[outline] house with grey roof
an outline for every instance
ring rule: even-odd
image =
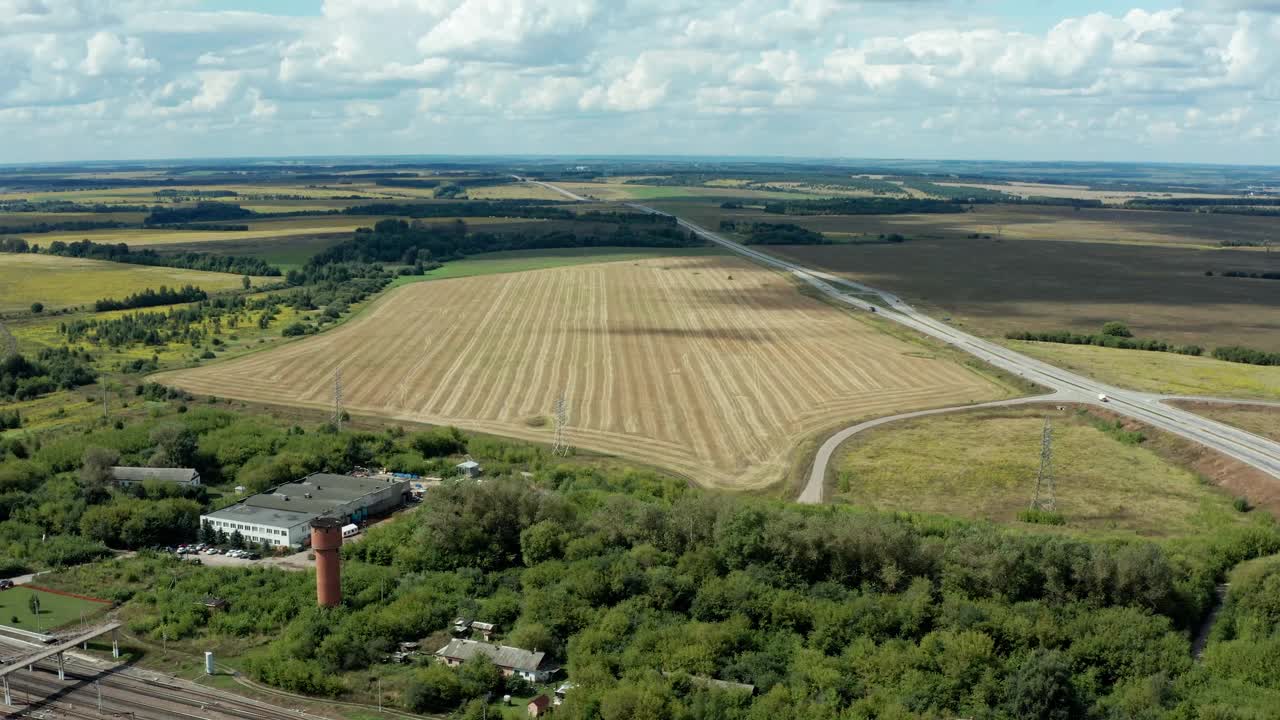
[[[517,676],[530,682],[540,683],[547,682],[558,669],[547,663],[545,653],[508,646],[463,639],[454,639],[435,653],[438,660],[453,668],[480,656],[488,657],[507,677]]]
[[[155,481],[186,486],[199,486],[201,482],[199,473],[195,469],[187,468],[162,468],[140,467],[114,466],[111,470],[111,476],[115,483],[121,487],[125,487],[150,481]]]

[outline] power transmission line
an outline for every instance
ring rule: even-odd
[[[567,435],[567,426],[568,420],[566,400],[562,394],[556,401],[554,406],[555,422],[555,428],[554,441],[552,453],[557,456],[569,456],[570,450]]]
[[[1052,427],[1050,418],[1046,417],[1042,433],[1040,465],[1037,477],[1035,493],[1030,506],[1032,510],[1042,510],[1048,512],[1056,512],[1056,498],[1052,458]]]
[[[334,405],[333,422],[337,430],[341,432],[344,413],[342,403],[342,370],[339,366],[335,374],[334,385]]]

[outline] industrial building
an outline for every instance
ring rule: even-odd
[[[325,473],[314,473],[294,483],[284,484],[268,492],[251,496],[236,504],[202,516],[201,521],[229,534],[238,530],[247,542],[258,543],[264,541],[273,546],[301,547],[310,543],[311,520],[322,517],[333,518],[344,524],[357,522],[389,512],[402,504],[408,491],[408,480],[377,478],[365,478]]]

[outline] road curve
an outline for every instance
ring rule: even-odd
[[[989,408],[1015,406],[1029,404],[1064,402],[1064,396],[1058,393],[1011,399],[984,403],[923,410],[876,418],[844,429],[829,437],[817,451],[806,484],[796,501],[805,504],[818,504],[824,501],[825,481],[828,467],[838,447],[854,435],[877,426],[914,418]]]
[[[869,311],[958,348],[992,365],[1032,381],[1054,391],[1051,397],[1057,401],[1099,405],[1117,413],[1196,442],[1280,479],[1280,443],[1240,429],[1199,416],[1163,403],[1170,397],[1118,388],[1031,358],[1003,346],[964,332],[921,313],[893,294],[782,259],[732,241],[677,216],[679,226],[713,243],[764,265],[788,273],[834,300],[859,309]],[[815,461],[809,484],[819,479],[817,490],[806,487],[801,497],[809,502],[822,501],[821,478],[825,477],[826,462]],[[588,199],[550,183],[529,181],[577,201]],[[665,215],[669,214],[638,203],[627,203],[636,210]],[[880,298],[883,303],[872,303],[855,296],[850,292]]]

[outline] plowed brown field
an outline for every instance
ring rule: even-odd
[[[841,310],[799,293],[783,276],[728,257],[690,257],[608,263],[421,283],[397,289],[349,323],[319,336],[224,363],[164,374],[155,380],[197,393],[319,408],[331,407],[335,371],[342,369],[344,406],[355,413],[442,424],[549,442],[551,426],[532,427],[528,418],[548,415],[561,392],[567,397],[570,439],[573,445],[622,455],[680,472],[705,485],[739,489],[758,488],[781,479],[802,439],[845,422],[915,409],[994,399],[1002,390],[975,372],[880,331]]]

